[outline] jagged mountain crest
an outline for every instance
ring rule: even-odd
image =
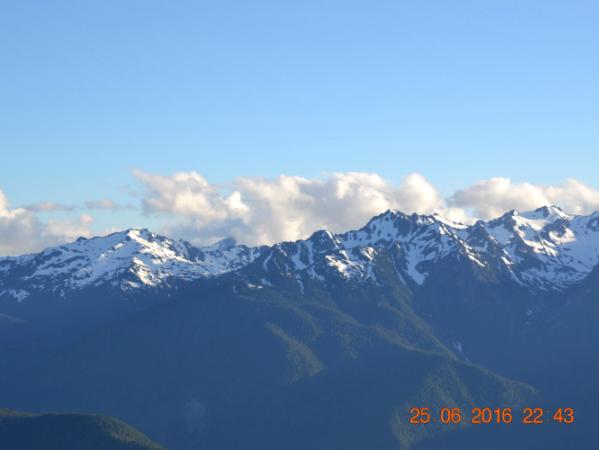
[[[75,242],[47,249],[40,253],[0,259],[0,295],[10,295],[21,301],[31,289],[62,293],[69,290],[101,285],[108,285],[125,290],[143,287],[155,287],[163,285],[170,279],[187,280],[218,275],[240,268],[257,257],[263,248],[238,245],[230,238],[205,247],[197,247],[184,240],[175,240],[153,233],[146,229],[134,228],[102,237],[78,238]]]
[[[50,248],[38,254],[0,258],[0,296],[23,300],[34,290],[58,293],[94,286],[104,285],[125,290],[146,287],[166,287],[170,280],[191,280],[217,276],[246,268],[268,285],[273,274],[286,274],[296,278],[324,281],[331,277],[358,282],[368,280],[376,283],[376,263],[381,252],[387,252],[392,259],[398,278],[414,289],[423,284],[436,265],[449,257],[454,257],[509,277],[523,287],[539,290],[559,290],[579,282],[599,263],[599,212],[584,217],[568,214],[556,206],[548,206],[527,212],[510,211],[495,219],[467,225],[450,221],[437,214],[428,215],[406,214],[399,211],[389,210],[372,218],[362,228],[341,233],[319,230],[306,239],[279,243],[272,246],[250,247],[238,244],[230,237],[210,246],[198,247],[182,240],[176,240],[137,228],[89,239],[81,238],[72,243]]]
[[[331,267],[348,279],[358,280],[372,277],[374,273],[371,266],[374,256],[381,250],[397,246],[396,263],[402,277],[417,285],[423,284],[435,264],[452,254],[459,255],[481,267],[489,267],[509,275],[518,284],[536,289],[547,290],[561,289],[581,281],[599,261],[599,212],[589,216],[569,215],[555,205],[523,213],[513,210],[496,219],[487,222],[480,220],[473,225],[466,225],[447,220],[438,215],[407,215],[399,211],[390,210],[373,218],[361,229],[338,234],[320,230],[306,240],[276,244],[261,257],[265,274],[273,270],[302,273],[314,278],[322,277]]]

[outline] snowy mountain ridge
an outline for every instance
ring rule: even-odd
[[[153,233],[145,229],[130,229],[103,237],[79,238],[74,242],[45,250],[41,253],[12,257],[0,258],[0,296],[10,295],[18,300],[26,298],[30,290],[43,290],[58,293],[106,284],[126,290],[144,286],[155,287],[167,284],[169,279],[189,280],[214,276],[240,268],[255,259],[262,251],[262,247],[251,248],[243,245],[237,245],[233,239],[226,239],[211,246],[196,247],[183,240],[173,240]]]
[[[279,243],[269,247],[251,247],[236,244],[233,239],[226,239],[211,246],[197,247],[183,240],[175,240],[155,234],[145,229],[133,229],[89,239],[81,238],[72,243],[50,248],[37,254],[0,258],[0,297],[23,301],[33,292],[51,292],[62,296],[67,292],[95,286],[109,286],[124,290],[146,287],[168,287],[171,280],[190,280],[213,277],[240,269],[253,263],[260,268],[265,286],[271,285],[267,277],[274,273],[292,274],[300,284],[303,277],[325,281],[330,275],[350,280],[376,280],[375,269],[379,253],[386,252],[393,254],[395,271],[404,282],[416,287],[422,285],[437,263],[445,258],[462,257],[481,268],[492,267],[507,274],[522,286],[543,290],[560,290],[579,282],[599,263],[599,211],[587,216],[569,215],[554,205],[527,212],[510,211],[498,218],[469,225],[449,221],[438,215],[410,215],[390,210],[373,218],[361,229],[337,234],[322,230],[303,240]]]
[[[544,290],[560,290],[581,281],[599,262],[599,211],[587,217],[567,214],[558,207],[550,206],[527,212],[510,211],[498,218],[487,222],[481,221],[469,226],[449,221],[438,215],[408,215],[391,210],[373,218],[361,229],[339,234],[322,231],[316,232],[308,240],[277,244],[267,251],[263,261],[264,269],[279,270],[322,279],[329,268],[348,279],[362,280],[374,277],[373,267],[377,254],[384,250],[392,250],[395,255],[395,269],[401,278],[420,286],[437,262],[452,255],[460,255],[482,268],[492,266],[508,275],[523,286]]]

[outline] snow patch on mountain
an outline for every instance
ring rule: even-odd
[[[354,281],[377,280],[377,271],[383,258],[390,261],[398,278],[416,288],[425,282],[441,260],[454,257],[455,263],[469,262],[475,270],[493,270],[502,272],[522,286],[532,289],[559,290],[581,281],[599,262],[599,212],[588,216],[569,215],[554,205],[527,212],[511,211],[496,219],[469,225],[452,222],[438,215],[407,215],[397,211],[388,211],[373,218],[361,229],[336,234],[325,230],[316,231],[308,239],[276,244],[271,247],[248,247],[227,239],[207,247],[196,247],[182,240],[173,240],[144,229],[132,229],[102,237],[88,239],[80,238],[72,243],[48,249],[38,254],[0,258],[0,298],[8,297],[21,301],[36,292],[62,293],[94,286],[110,286],[124,290],[146,287],[167,287],[172,280],[190,280],[217,276],[246,267],[255,260],[254,269],[262,272],[255,282],[270,288],[276,274],[295,278],[299,289],[304,293],[307,279],[327,282],[334,277]]]
[[[339,276],[349,280],[375,279],[376,260],[381,250],[397,249],[396,268],[398,276],[419,285],[424,283],[436,263],[451,255],[461,255],[481,269],[493,267],[504,271],[520,285],[536,289],[549,290],[563,289],[582,280],[599,262],[599,212],[589,216],[575,216],[566,213],[555,205],[523,213],[511,211],[499,218],[486,222],[480,221],[473,225],[452,222],[437,215],[407,215],[397,211],[388,211],[372,219],[362,229],[336,234],[323,230],[314,233],[309,239],[278,244],[268,250],[263,266],[266,271],[284,266],[286,272],[302,273],[313,279],[326,279],[331,270]],[[277,267],[267,266],[276,253]]]
[[[0,288],[23,286],[37,290],[56,292],[82,289],[90,286],[109,285],[123,289],[143,287],[156,287],[166,283],[171,279],[190,280],[215,276],[241,268],[259,256],[263,248],[252,248],[240,245],[229,239],[208,247],[195,247],[183,240],[174,240],[152,233],[145,229],[131,229],[126,231],[89,239],[81,238],[72,243],[48,249],[36,255],[29,255],[0,259]]]
[[[9,297],[15,300],[19,303],[25,299],[30,295],[28,291],[20,289],[6,289],[8,290],[4,290],[0,291],[0,298],[5,297]]]

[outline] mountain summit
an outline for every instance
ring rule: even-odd
[[[114,233],[104,237],[80,238],[71,243],[47,249],[40,253],[14,257],[0,258],[0,296],[11,296],[19,301],[25,299],[33,290],[63,294],[69,291],[105,285],[124,290],[146,287],[165,287],[172,279],[187,280],[214,276],[240,268],[255,259],[262,251],[261,247],[252,248],[237,244],[231,239],[226,239],[211,246],[197,247],[183,240],[175,240],[153,233],[146,229],[133,228],[122,232]]]
[[[510,211],[498,218],[468,226],[446,220],[437,214],[429,215],[406,214],[390,210],[373,218],[363,228],[337,234],[322,230],[303,240],[258,247],[239,245],[232,239],[226,239],[210,246],[198,247],[182,240],[175,240],[137,228],[89,239],[81,238],[72,243],[50,248],[38,254],[0,258],[0,297],[23,301],[35,291],[51,292],[61,296],[70,291],[96,286],[105,286],[122,290],[169,287],[172,281],[208,278],[235,271],[254,263],[261,267],[263,279],[267,286],[271,273],[291,273],[301,284],[301,279],[324,280],[331,276],[358,281],[369,279],[376,282],[376,258],[383,253],[391,253],[397,276],[410,286],[421,286],[439,262],[449,257],[463,258],[482,268],[493,268],[525,288],[546,291],[562,290],[580,281],[599,263],[599,212],[586,216],[569,215],[555,205],[526,212]]]
[[[593,375],[598,372],[599,212],[588,216],[573,216],[553,206],[526,212],[510,211],[497,218],[465,226],[438,216],[387,211],[369,220],[362,228],[341,233],[320,230],[305,239],[262,247],[248,247],[227,239],[203,248],[142,229],[132,229],[47,249],[41,253],[0,259],[0,397],[7,408],[36,411],[74,411],[104,414],[122,419],[174,450],[215,449],[233,450],[363,448],[419,450],[446,448],[484,448],[488,449],[529,448],[594,448],[593,406],[599,397]],[[449,426],[430,427],[409,425],[409,412],[413,406],[462,408],[465,417],[473,407],[511,407],[515,423],[507,427]],[[574,426],[544,424],[542,434],[517,426],[523,406],[548,405],[547,417],[564,404],[577,409]]]

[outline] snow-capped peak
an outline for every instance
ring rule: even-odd
[[[263,249],[236,245],[233,240],[225,240],[209,247],[196,247],[183,240],[174,240],[153,233],[147,229],[133,228],[101,237],[79,238],[71,243],[47,249],[38,254],[16,257],[0,258],[0,297],[4,293],[41,290],[56,292],[62,292],[100,285],[109,285],[123,289],[145,286],[159,286],[171,279],[187,280],[214,276],[240,268],[255,259]]]
[[[295,271],[314,278],[324,278],[330,270],[348,279],[374,278],[375,256],[383,249],[396,248],[396,270],[401,277],[418,285],[423,283],[436,263],[449,255],[459,254],[478,267],[497,267],[522,285],[547,290],[564,288],[581,280],[599,263],[599,215],[575,216],[565,212],[557,206],[548,206],[527,212],[509,211],[499,218],[486,222],[481,220],[469,226],[447,220],[440,215],[407,215],[398,211],[390,210],[371,219],[363,228],[338,234],[322,231],[316,233],[307,240],[277,245],[278,267],[285,267],[286,272]]]
[[[266,280],[274,272],[298,278],[306,277],[323,280],[332,275],[354,280],[376,280],[376,264],[383,252],[391,259],[398,276],[407,283],[416,286],[423,284],[440,261],[445,258],[467,261],[475,267],[499,270],[521,285],[534,289],[551,290],[562,289],[581,281],[599,262],[599,212],[588,216],[572,216],[554,205],[526,212],[511,211],[498,218],[486,222],[481,220],[469,226],[449,221],[438,215],[407,215],[399,211],[390,210],[374,217],[362,228],[342,233],[319,230],[303,241],[277,243],[270,248],[239,245],[231,238],[206,247],[196,247],[185,241],[169,239],[145,229],[134,228],[102,237],[80,238],[71,243],[48,249],[38,254],[0,258],[0,299],[7,296],[22,301],[37,291],[60,293],[95,286],[110,286],[121,289],[168,286],[171,280],[189,280],[216,276],[242,268],[256,260],[256,266],[262,273],[259,279]]]

